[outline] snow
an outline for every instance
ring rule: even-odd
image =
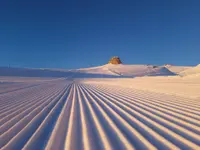
[[[180,72],[180,75],[185,76],[199,76],[200,72],[200,64],[196,66],[189,69],[183,70],[185,71]]]
[[[200,86],[199,65],[195,67],[184,70],[182,75],[176,75],[164,67],[160,66],[156,67],[149,65],[110,65],[73,70],[12,68],[0,68],[0,84],[0,149],[3,150],[33,150],[40,149],[53,150],[66,149],[77,150],[86,149],[90,150],[103,149],[149,149],[153,150],[160,149],[192,149],[196,150],[200,148]]]
[[[115,65],[111,64],[107,64],[107,65],[97,67],[82,69],[77,70],[75,71],[81,72],[95,74],[101,73],[110,75],[123,76],[127,77],[144,76],[150,76],[171,75],[175,75],[174,73],[170,71],[166,68],[161,66],[157,66],[155,67],[152,65],[127,65],[121,64]]]
[[[58,69],[42,69],[22,68],[9,68],[3,67],[5,68],[0,68],[0,76],[14,76],[35,77],[64,77],[83,78],[81,77],[90,78],[103,78],[101,77],[107,78],[126,77],[147,76],[169,76],[174,75],[176,74],[170,71],[166,68],[162,66],[144,65],[123,65],[125,64],[116,65],[108,64],[106,65],[96,67],[79,69],[70,70]]]
[[[171,95],[175,95],[185,97],[195,98],[200,97],[200,76],[190,77],[186,76],[187,77],[173,76],[154,76],[152,77],[139,77],[131,79],[130,78],[118,79],[97,79],[83,80],[85,84],[86,83],[90,83],[88,84],[95,83],[100,84],[100,83],[118,86],[128,88],[126,87],[130,88],[139,89],[145,91],[149,91],[157,93],[162,93]]]
[[[177,74],[178,74],[183,71],[189,69],[193,67],[191,66],[176,66],[170,65],[166,65],[165,67],[172,72],[176,73]]]

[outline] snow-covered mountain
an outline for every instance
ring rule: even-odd
[[[165,67],[163,66],[143,65],[129,65],[121,64],[115,65],[111,64],[107,64],[105,65],[96,67],[79,69],[68,70],[62,69],[40,69],[20,68],[15,68],[1,67],[0,70],[0,76],[16,76],[37,77],[63,77],[84,78],[109,78],[114,77],[112,78],[127,77],[148,76],[167,76],[176,75],[176,74],[170,71]]]
[[[143,76],[165,76],[174,75],[176,74],[170,71],[166,68],[161,66],[145,65],[129,65],[119,64],[117,65],[109,64],[101,66],[97,67],[81,69],[79,69],[76,70],[77,72],[93,74],[98,74],[102,73],[107,75],[122,76],[128,77]]]

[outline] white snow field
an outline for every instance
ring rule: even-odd
[[[195,67],[192,67],[192,68],[181,71],[179,74],[183,76],[199,76],[200,74],[200,64]]]
[[[7,68],[0,69],[0,149],[3,150],[64,150],[93,150],[108,149],[121,150],[125,149],[130,150],[134,149],[139,150],[174,150],[183,149],[200,150],[200,81],[199,70],[194,67],[190,75],[183,75],[179,76],[162,67],[155,68],[146,66],[136,67],[118,65],[114,66],[108,65],[100,67],[67,71],[44,70],[36,69],[30,72],[26,69],[19,69]],[[119,78],[123,76],[143,76],[145,77],[125,78]],[[172,76],[164,76],[160,72],[164,72]],[[189,69],[184,71],[191,72]],[[9,76],[11,72],[13,76]],[[148,69],[152,71],[147,72]]]
[[[166,68],[172,72],[177,73],[175,74],[179,74],[179,73],[188,69],[194,68],[191,66],[177,66],[169,65],[165,65]]]
[[[64,69],[41,69],[21,68],[5,68],[7,67],[1,68],[0,66],[0,75],[3,76],[14,76],[35,77],[61,77],[86,78],[99,78],[124,77],[148,76],[162,76],[171,75],[175,75],[178,73],[173,72],[162,66],[144,65],[126,65],[122,64],[116,65],[110,64],[106,64],[106,65],[95,67],[79,69],[66,70]]]
[[[161,66],[145,65],[127,65],[121,64],[115,65],[111,64],[107,64],[102,66],[89,68],[80,69],[74,70],[83,73],[97,74],[101,74],[101,73],[109,75],[122,76],[128,77],[143,76],[158,76],[174,75],[176,74],[170,71],[165,67]]]

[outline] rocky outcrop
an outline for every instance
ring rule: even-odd
[[[115,56],[116,57],[112,57],[108,63],[109,64],[122,64],[122,63],[119,57]]]
[[[165,64],[164,67],[168,67],[166,68],[173,66],[170,64]]]

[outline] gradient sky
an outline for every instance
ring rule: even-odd
[[[167,63],[177,65],[196,65],[200,63],[200,0],[120,0],[122,1],[114,0],[0,0],[0,66],[8,66],[23,67],[46,68],[81,68],[102,65],[108,62],[111,56],[119,56],[125,64],[154,64],[161,65]]]

